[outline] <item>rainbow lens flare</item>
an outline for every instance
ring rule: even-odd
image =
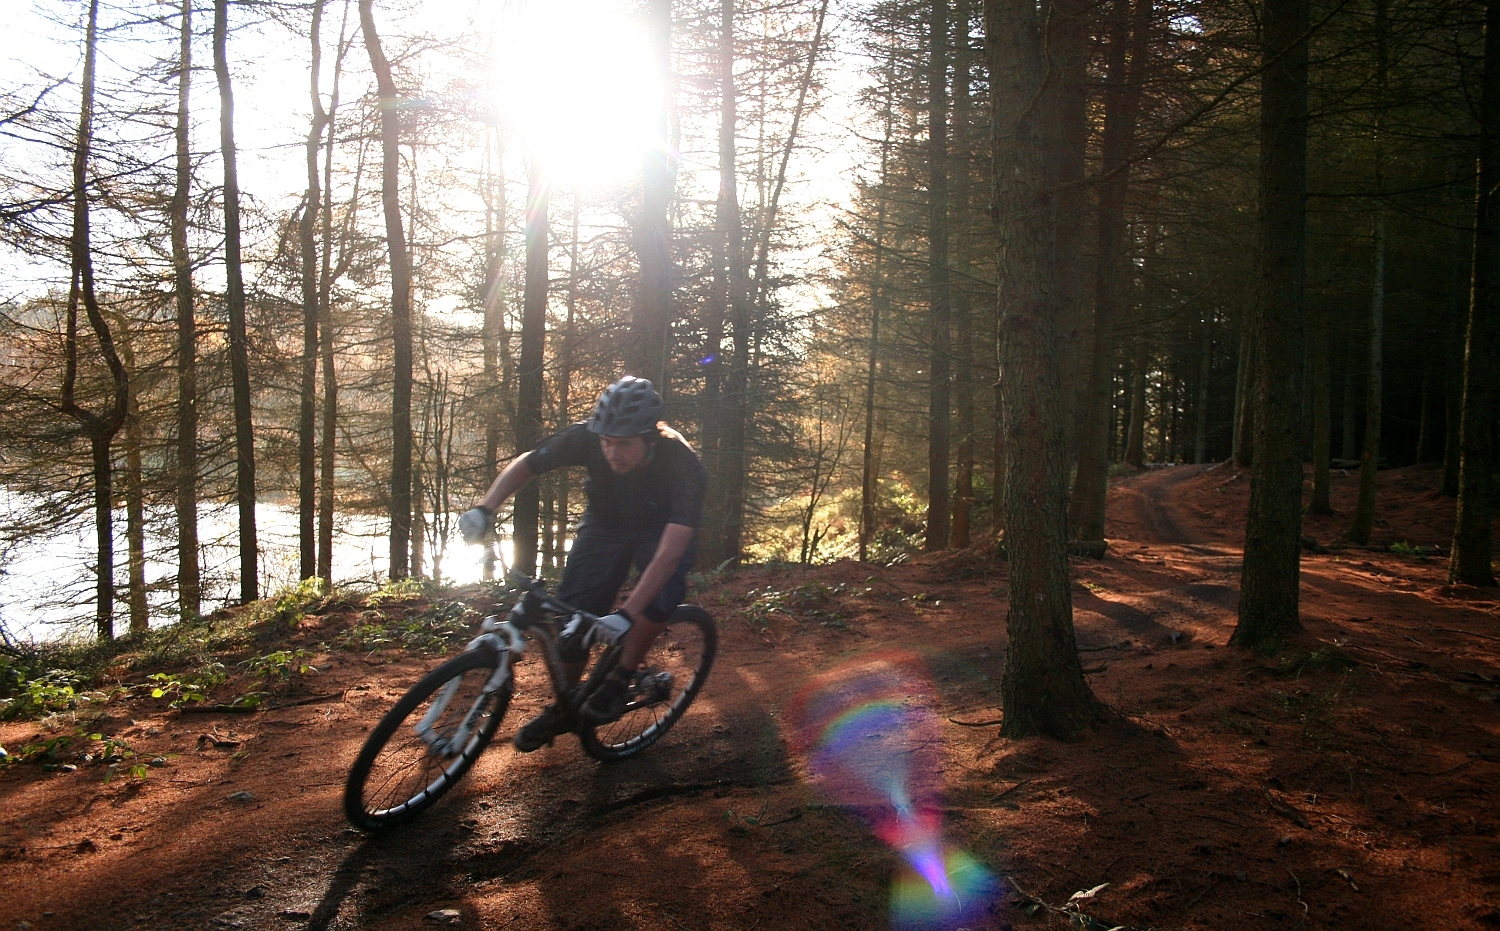
[[[807,762],[814,784],[837,804],[854,809],[870,823],[873,833],[902,856],[905,862],[892,883],[890,909],[892,926],[904,929],[951,928],[985,914],[998,896],[999,886],[993,875],[971,855],[948,847],[943,841],[939,798],[941,786],[941,726],[932,704],[932,690],[922,662],[913,654],[885,652],[858,659],[814,678],[795,698],[790,708],[798,749]]]

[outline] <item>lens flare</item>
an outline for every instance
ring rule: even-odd
[[[807,762],[813,782],[836,803],[853,809],[869,821],[873,833],[905,860],[892,884],[890,910],[892,926],[904,929],[950,928],[984,914],[998,897],[999,886],[992,874],[972,856],[943,843],[939,798],[941,786],[941,729],[927,675],[919,658],[907,653],[880,653],[848,663],[812,680],[790,706],[798,749]]]

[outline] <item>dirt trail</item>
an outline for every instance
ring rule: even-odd
[[[1112,488],[1107,524],[1109,536],[1125,538],[1138,543],[1156,543],[1186,545],[1197,545],[1207,542],[1204,535],[1184,520],[1178,509],[1176,498],[1185,482],[1217,467],[1217,465],[1153,468],[1115,482]]]
[[[343,775],[370,725],[437,656],[396,649],[357,653],[329,646],[364,615],[357,609],[306,618],[291,635],[268,632],[245,655],[304,648],[322,672],[292,681],[281,697],[311,702],[256,714],[178,713],[142,693],[54,722],[0,724],[0,743],[12,751],[85,728],[127,742],[135,760],[160,760],[144,777],[106,776],[107,764],[75,757],[76,772],[13,764],[0,771],[0,929],[409,929],[443,927],[447,908],[465,928],[614,929],[874,928],[887,926],[900,856],[870,833],[859,812],[822,793],[793,749],[786,710],[810,676],[881,650],[909,650],[923,657],[938,718],[928,739],[941,748],[943,836],[998,875],[1008,891],[965,927],[991,929],[1065,928],[1070,895],[1109,884],[1072,908],[1111,928],[1492,928],[1500,925],[1500,633],[1496,592],[1447,588],[1441,560],[1349,549],[1304,559],[1304,639],[1278,658],[1262,659],[1224,648],[1234,624],[1246,477],[1222,468],[1152,469],[1113,483],[1107,559],[1074,559],[1075,623],[1093,691],[1120,714],[1120,723],[1076,744],[998,739],[999,683],[1005,653],[1006,571],[984,549],[922,557],[898,566],[759,567],[712,582],[697,597],[721,621],[722,653],[699,703],[663,742],[635,760],[607,767],[587,759],[571,738],[524,757],[501,742],[539,703],[525,684],[500,738],[459,791],[410,826],[372,839],[345,826],[338,807]],[[1451,528],[1425,472],[1381,473],[1388,534],[1425,543]],[[421,616],[426,601],[381,606],[385,616]],[[1335,505],[1353,496],[1348,478],[1335,483]]]

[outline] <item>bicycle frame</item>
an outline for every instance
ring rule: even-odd
[[[466,647],[465,652],[485,648],[493,649],[500,661],[457,728],[446,736],[436,732],[432,725],[441,718],[461,683],[456,679],[444,687],[427,712],[413,728],[420,739],[439,754],[457,753],[467,744],[487,698],[512,680],[514,658],[525,652],[527,636],[536,637],[543,645],[543,654],[554,691],[560,703],[571,716],[574,710],[566,675],[557,652],[557,637],[544,619],[533,617],[534,612],[545,612],[559,616],[572,615],[585,626],[597,620],[596,616],[569,606],[546,593],[539,582],[522,577],[516,579],[525,592],[504,620],[498,615],[487,616],[481,623],[480,632]]]

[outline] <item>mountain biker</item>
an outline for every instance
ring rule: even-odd
[[[459,518],[459,528],[466,542],[479,543],[490,532],[496,509],[534,477],[564,466],[585,466],[588,503],[567,557],[556,597],[601,618],[585,638],[564,635],[560,649],[570,685],[581,677],[590,645],[625,640],[619,665],[578,711],[585,723],[598,726],[618,719],[625,711],[629,681],[655,639],[686,593],[687,575],[696,555],[695,533],[701,518],[707,474],[698,457],[678,433],[662,422],[663,401],[649,380],[626,375],[603,390],[588,420],[571,425],[509,463],[474,507]],[[531,752],[569,729],[563,714],[552,704],[517,731],[513,741],[518,751]],[[633,564],[641,572],[623,605],[614,605]]]

